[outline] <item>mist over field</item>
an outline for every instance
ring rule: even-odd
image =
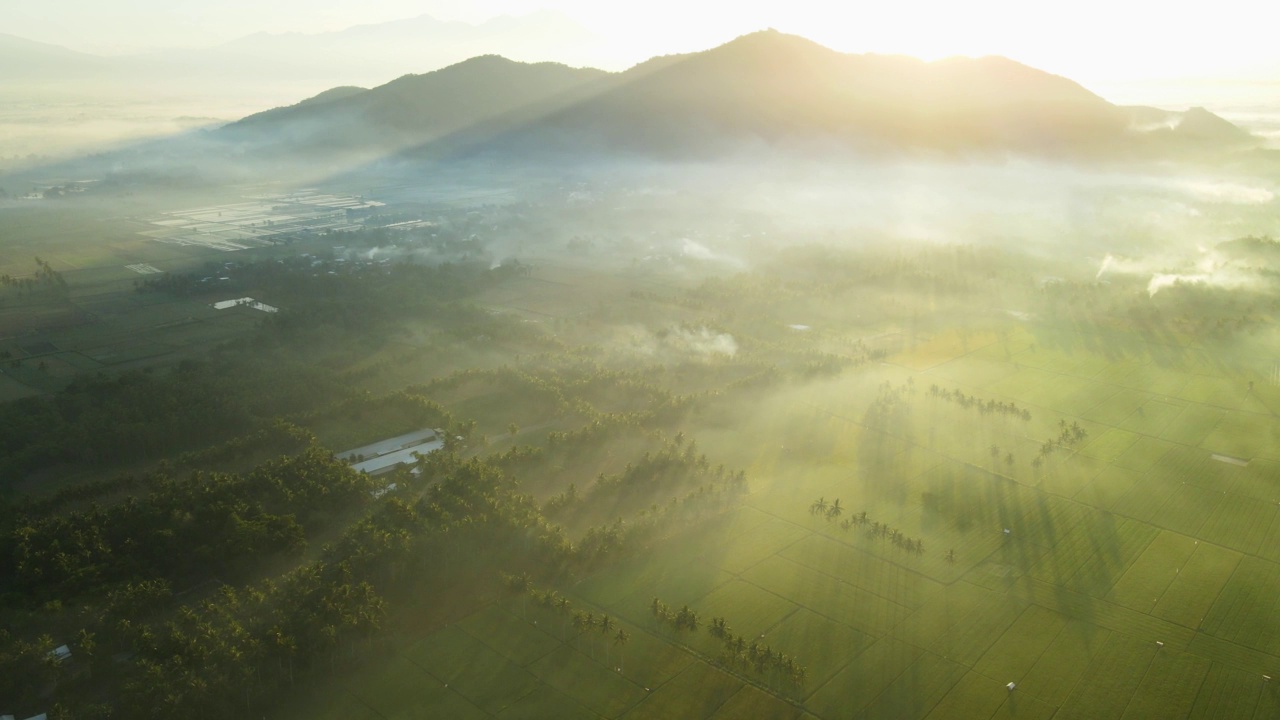
[[[1006,33],[928,3],[876,10],[845,39],[828,7],[743,5],[732,18],[699,3],[605,10],[571,1],[404,4],[390,0],[309,10],[131,0],[111,18],[76,0],[61,27],[33,8],[0,8],[0,22],[31,37],[0,36],[0,715],[21,718],[693,718],[1266,718],[1279,714],[1280,627],[1271,606],[1280,573],[1280,158],[1273,58],[1232,46],[1197,59],[1153,35],[1126,55],[1105,42],[1090,54],[1036,30],[1023,9],[982,1],[969,14],[1010,19]],[[1140,34],[1151,22],[1120,8],[1084,3],[1054,25]],[[928,12],[950,29],[944,38],[897,15]],[[1168,26],[1221,27],[1165,7]]]

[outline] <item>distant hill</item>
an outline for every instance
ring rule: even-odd
[[[1178,136],[1187,140],[1215,144],[1247,144],[1257,140],[1250,133],[1202,107],[1194,107],[1182,113],[1176,125],[1172,128],[1172,132]]]
[[[1214,248],[1224,256],[1236,262],[1266,270],[1273,278],[1280,277],[1280,243],[1268,237],[1255,237],[1251,236],[1218,243]]]
[[[1184,111],[1173,111],[1144,106],[1131,106],[1122,108],[1130,115],[1133,128],[1146,134],[1150,137],[1175,141],[1187,145],[1215,147],[1235,147],[1258,145],[1259,139],[1244,129],[1201,107],[1194,107]]]

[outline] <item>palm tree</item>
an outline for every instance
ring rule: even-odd
[[[573,616],[572,621],[572,625],[576,632],[575,638],[581,635],[589,626],[589,622],[587,618],[587,613],[580,611],[576,611]]]
[[[776,681],[780,673],[786,673],[788,677],[794,664],[792,658],[779,650],[774,659],[773,668],[774,680]]]
[[[608,636],[616,626],[613,620],[607,615],[602,616],[599,622],[599,627],[602,635]],[[608,665],[608,654],[609,646],[606,644],[606,665]]]
[[[286,634],[277,627],[272,629],[273,634],[277,651],[286,656],[288,660],[288,666],[290,686],[292,687],[294,682],[293,665],[293,659],[294,655],[297,651],[297,645],[294,638]]]
[[[754,668],[758,674],[764,674],[768,668],[772,658],[772,651],[767,645],[756,654],[754,661]]]
[[[826,512],[826,520],[831,521],[839,517],[843,511],[841,507],[839,497],[833,501],[830,507]]]
[[[828,506],[824,497],[821,497],[811,505],[810,511],[812,515],[823,514],[827,511]]]
[[[625,658],[622,651],[623,649],[630,639],[630,635],[623,629],[619,629],[617,633],[614,637],[614,644],[619,646],[620,660],[619,672],[623,672],[625,665]]]
[[[796,665],[792,673],[792,681],[798,689],[803,690],[807,679],[807,669],[801,666]]]
[[[522,573],[517,575],[504,574],[502,578],[504,584],[510,594],[522,596],[522,613],[527,621],[527,596],[533,592],[533,585],[531,577],[526,573]]]
[[[698,629],[699,621],[696,611],[692,610],[688,605],[684,605],[676,614],[675,619],[675,624],[678,629],[686,629],[693,633]]]
[[[568,624],[570,620],[572,604],[570,600],[566,597],[559,597],[556,602],[556,608],[565,618],[565,625],[563,628],[563,634],[567,636]]]

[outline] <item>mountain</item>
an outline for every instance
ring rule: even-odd
[[[612,78],[607,90],[488,139],[469,138],[469,146],[499,153],[617,152],[675,157],[714,156],[747,148],[817,152],[843,147],[865,152],[931,151],[947,153],[1008,152],[1067,157],[1106,156],[1144,143],[1132,130],[1131,114],[1067,79],[999,57],[959,58],[930,62],[899,56],[841,54],[802,38],[773,31],[749,34],[710,51],[653,60]],[[427,148],[426,152],[444,152],[449,148]]]
[[[552,63],[525,63],[485,54],[426,74],[406,75],[377,87],[339,86],[291,106],[261,112],[198,137],[215,159],[235,157],[237,167],[258,158],[275,167],[292,159],[335,170],[372,157],[411,162],[470,158],[529,164],[631,157],[656,159],[713,160],[737,154],[810,156],[920,154],[951,156],[1020,154],[1075,160],[1205,157],[1257,143],[1256,138],[1204,109],[1179,113],[1116,106],[1072,81],[1000,57],[958,58],[929,62],[903,56],[843,54],[796,36],[763,30],[706,51],[654,58],[619,74]],[[379,36],[388,29],[373,26],[355,31]]]
[[[800,37],[765,30],[707,51],[652,59],[622,73],[570,69],[556,65],[527,65],[493,57],[478,58],[425,75],[408,76],[364,93],[351,92],[331,102],[320,97],[250,117],[225,129],[227,137],[299,148],[387,148],[423,145],[417,152],[432,155],[486,152],[509,156],[620,153],[663,156],[712,156],[747,146],[850,147],[865,150],[924,148],[946,151],[1004,150],[1067,154],[1120,142],[1132,121],[1128,114],[1073,82],[1002,58],[953,59],[930,63],[907,57],[841,54]]]
[[[957,58],[931,62],[901,56],[842,54],[800,37],[769,30],[751,34],[704,52],[656,58],[567,94],[513,108],[510,112],[458,126],[458,131],[407,152],[405,157],[419,160],[478,157],[530,163],[620,156],[709,160],[739,153],[826,155],[834,153],[882,154],[921,153],[949,155],[1018,154],[1074,160],[1107,160],[1202,155],[1255,143],[1257,139],[1205,110],[1168,114],[1163,131],[1142,131],[1138,110],[1113,105],[1075,82],[1001,57]]]
[[[220,139],[267,148],[306,150],[321,148],[331,151],[369,149],[387,151],[430,142],[512,112],[556,98],[600,81],[609,74],[594,69],[577,69],[554,63],[521,63],[488,54],[422,75],[407,75],[370,90],[352,87],[336,88],[294,105],[252,115],[219,131]]]
[[[1171,129],[1174,134],[1191,141],[1213,144],[1249,144],[1256,139],[1250,133],[1202,107],[1193,107],[1181,114],[1176,125]]]

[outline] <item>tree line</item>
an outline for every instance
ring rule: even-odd
[[[1020,408],[1014,403],[981,398],[968,395],[957,389],[951,390],[932,384],[928,392],[931,397],[954,403],[965,409],[975,409],[983,415],[992,414],[1001,414],[1026,421],[1030,421],[1033,417],[1028,409]]]
[[[807,680],[807,670],[797,659],[754,639],[749,641],[743,636],[734,632],[724,617],[713,617],[706,626],[708,634],[722,643],[721,654],[712,660],[723,666],[742,672],[752,671],[772,688],[779,690],[802,690]],[[668,628],[678,634],[697,632],[702,625],[698,613],[687,605],[675,610],[658,598],[654,596],[650,603],[650,612],[660,627]]]
[[[865,510],[840,521],[839,528],[847,532],[855,528],[866,528],[869,537],[891,541],[894,546],[913,554],[921,555],[925,552],[922,538],[912,538],[886,523],[882,523],[871,519]],[[842,515],[844,510],[838,497],[829,503],[823,496],[810,505],[809,511],[811,515],[824,518],[830,523]]]
[[[53,269],[51,264],[37,256],[35,262],[36,268],[33,274],[28,276],[12,276],[7,273],[0,275],[0,287],[16,289],[20,295],[33,294],[40,292],[48,293],[61,297],[66,297],[69,291],[68,283],[61,273]]]

